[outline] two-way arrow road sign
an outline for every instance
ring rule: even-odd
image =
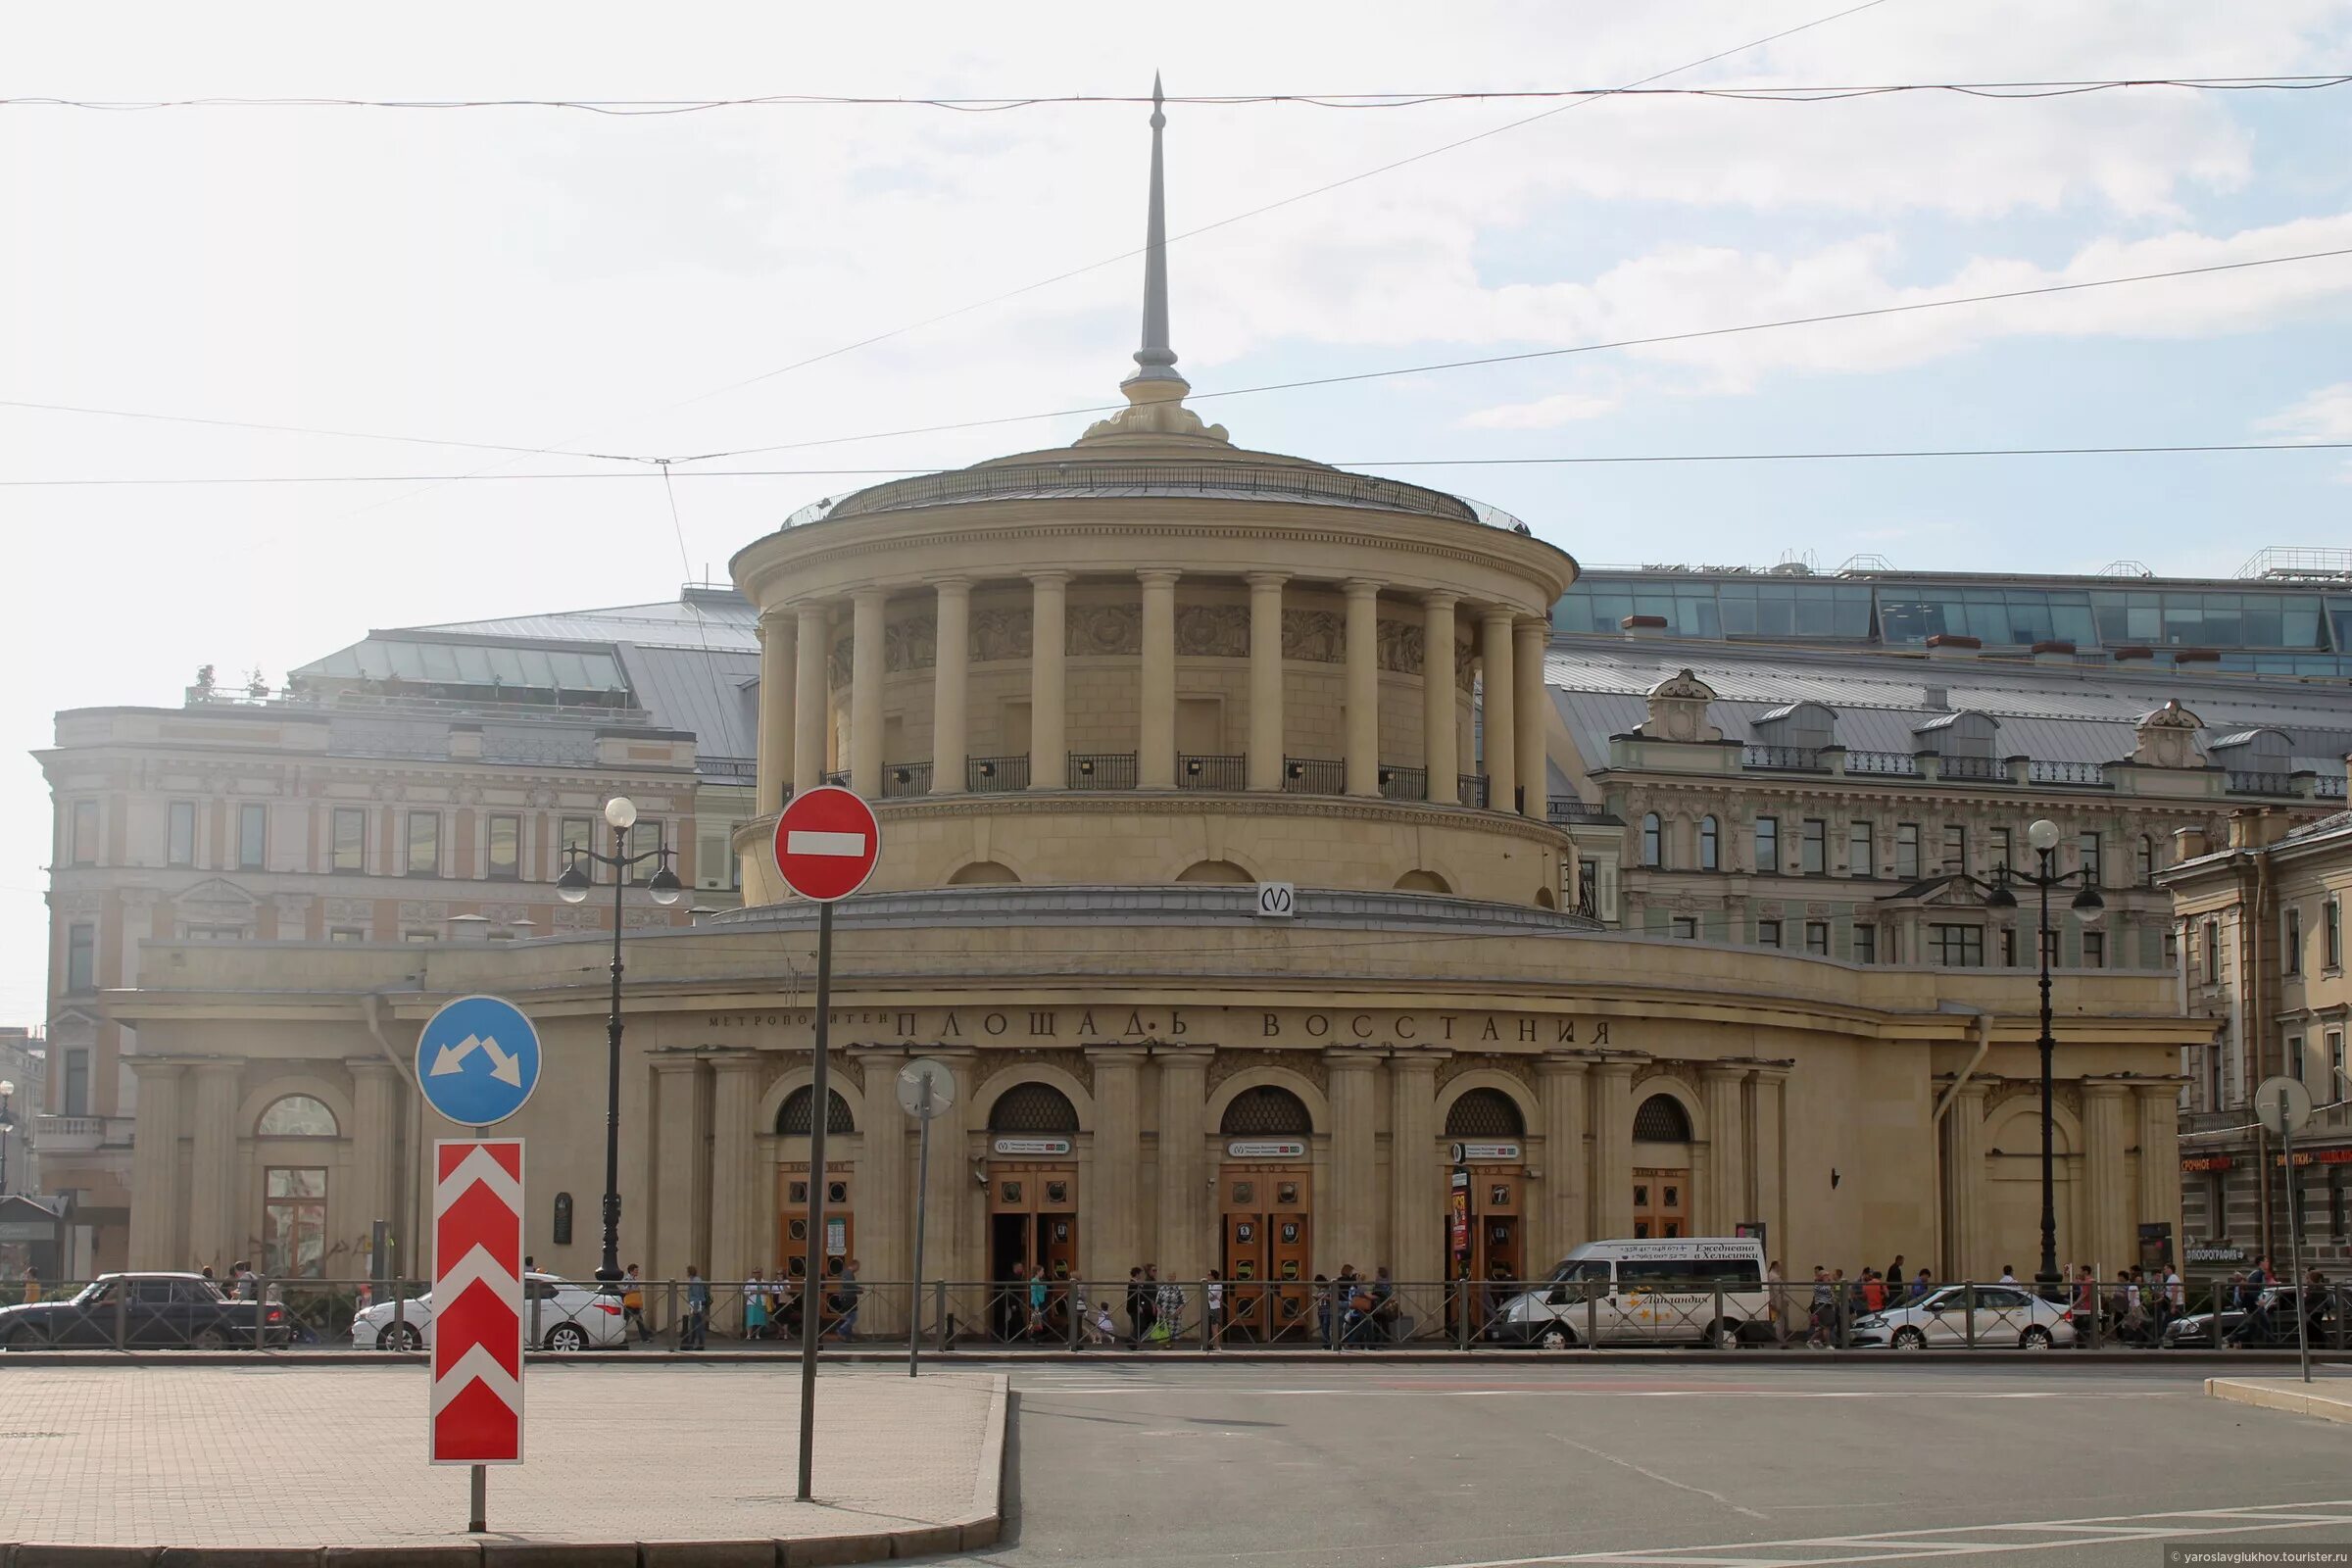
[[[427,1076],[440,1077],[461,1072],[467,1058],[478,1047],[492,1063],[490,1074],[492,1078],[517,1089],[522,1085],[522,1073],[519,1056],[509,1054],[501,1049],[495,1038],[486,1039],[468,1035],[456,1046],[443,1045],[438,1048]]]
[[[527,1017],[509,1002],[489,995],[457,998],[438,1009],[419,1034],[415,1065],[420,1090],[432,1108],[454,1123],[476,1128],[494,1125],[520,1110],[537,1085],[542,1061],[539,1038]]]

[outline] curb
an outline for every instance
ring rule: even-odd
[[[825,1537],[664,1542],[551,1542],[495,1539],[393,1544],[269,1548],[249,1546],[159,1546],[0,1543],[0,1568],[816,1568],[984,1550],[997,1544],[1004,1530],[1004,1471],[1010,1378],[1001,1373],[991,1379],[992,1390],[968,1516],[950,1522]],[[371,1353],[362,1359],[379,1363],[388,1357]]]
[[[2230,1378],[2209,1378],[2204,1381],[2207,1396],[2228,1401],[2307,1416],[2339,1423],[2352,1423],[2352,1380],[2338,1380],[2329,1386],[2339,1392],[2322,1393],[2320,1384],[2281,1388],[2273,1385]]]
[[[1082,1351],[970,1348],[923,1354],[924,1366],[1243,1365],[1319,1366],[1610,1365],[1832,1366],[1898,1364],[2090,1366],[2294,1366],[2295,1348],[2034,1350],[2011,1348],[1791,1350],[1628,1348],[1593,1350],[1391,1348],[1333,1352],[1325,1349]],[[26,1368],[145,1365],[187,1366],[377,1367],[427,1364],[423,1352],[354,1351],[185,1351],[39,1350],[8,1353],[5,1364]],[[644,1367],[754,1365],[792,1366],[798,1357],[770,1350],[530,1352],[528,1365]],[[904,1349],[834,1349],[820,1358],[826,1366],[906,1366]],[[2313,1364],[2352,1367],[2352,1349],[2312,1349]]]

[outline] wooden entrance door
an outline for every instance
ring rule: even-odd
[[[1676,1239],[1689,1235],[1690,1171],[1686,1168],[1636,1168],[1633,1174],[1633,1218],[1635,1239]]]
[[[1078,1255],[1078,1196],[1075,1165],[997,1160],[990,1164],[991,1276],[1001,1295],[998,1314],[1001,1332],[1009,1338],[1026,1331],[1028,1295],[1025,1286],[1014,1286],[1042,1265],[1049,1280],[1048,1330],[1057,1338],[1067,1338],[1069,1304],[1068,1294]]]
[[[782,1165],[778,1171],[778,1235],[776,1267],[794,1283],[793,1298],[806,1298],[809,1256],[808,1221],[809,1167],[805,1163]],[[820,1250],[820,1275],[826,1279],[838,1278],[849,1257],[855,1255],[854,1170],[850,1165],[829,1164],[824,1208],[825,1235]],[[797,1325],[799,1307],[794,1306],[792,1322]]]
[[[1311,1184],[1306,1167],[1227,1164],[1219,1177],[1222,1217],[1221,1269],[1228,1283],[1227,1333],[1261,1342],[1288,1337],[1313,1337],[1309,1260],[1311,1242]]]

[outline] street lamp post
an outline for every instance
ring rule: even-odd
[[[2035,1280],[2046,1289],[2064,1283],[2057,1260],[2054,1187],[2053,1062],[2054,1039],[2052,1030],[2050,891],[2077,882],[2082,886],[2071,904],[2072,914],[2085,926],[2098,921],[2105,906],[2095,886],[2095,872],[2088,866],[2059,873],[2052,866],[2060,830],[2049,819],[2036,819],[2028,828],[2028,840],[2037,858],[2037,871],[2020,873],[2005,863],[1997,868],[1985,900],[1986,906],[1998,910],[2015,910],[2019,905],[2011,885],[2021,883],[2035,889],[2038,895],[2037,930],[2041,1148],[2040,1158],[2040,1261]]]
[[[681,895],[681,884],[669,865],[672,852],[664,846],[629,855],[628,832],[637,820],[637,808],[627,797],[614,797],[604,808],[604,818],[613,831],[613,853],[605,856],[584,845],[569,846],[566,864],[555,884],[560,897],[568,904],[582,903],[593,885],[588,863],[613,868],[612,951],[610,965],[611,988],[608,1023],[608,1089],[601,1260],[595,1277],[601,1281],[617,1281],[623,1277],[618,1260],[618,1134],[622,1029],[621,998],[624,897],[630,870],[649,859],[660,862],[646,885],[656,904],[673,905]]]

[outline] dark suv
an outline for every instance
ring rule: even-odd
[[[189,1273],[131,1273],[101,1276],[71,1298],[0,1307],[0,1349],[23,1350],[49,1348],[176,1348],[220,1349],[256,1348],[257,1312],[260,1316],[261,1345],[273,1348],[288,1344],[291,1326],[283,1305],[229,1298],[211,1278]]]

